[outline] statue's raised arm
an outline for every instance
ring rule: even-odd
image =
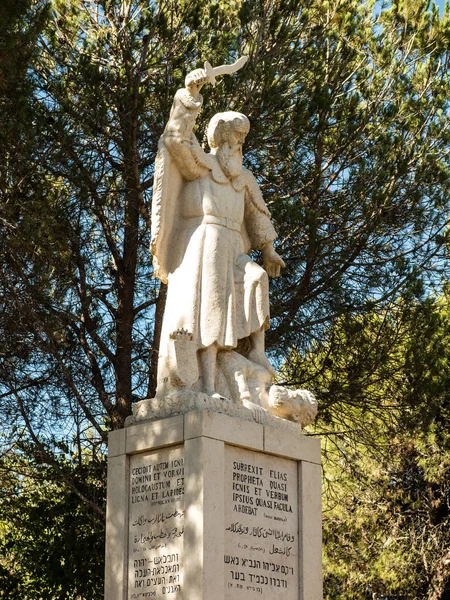
[[[178,90],[175,95],[169,118],[164,131],[163,138],[166,147],[169,151],[178,168],[185,178],[189,180],[195,179],[205,174],[205,169],[213,169],[213,163],[200,147],[194,134],[193,129],[198,115],[203,104],[203,98],[200,92],[203,85],[208,82],[215,86],[217,75],[230,74],[240,69],[247,61],[248,57],[244,56],[231,65],[224,65],[214,68],[206,60],[204,69],[196,69],[188,74],[185,79],[185,87]]]
[[[231,65],[224,65],[214,68],[206,61],[204,69],[194,69],[185,78],[185,87],[178,90],[174,98],[169,118],[158,144],[158,152],[155,164],[152,207],[151,248],[156,276],[166,283],[171,267],[171,231],[178,231],[180,214],[178,208],[178,204],[182,190],[183,182],[201,178],[214,168],[215,163],[199,144],[193,131],[197,117],[203,104],[203,98],[200,92],[203,85],[208,82],[215,84],[215,77],[222,74],[235,72],[245,64],[248,58],[244,56]]]
[[[213,68],[206,62],[206,69],[197,69],[187,75],[184,88],[177,90],[168,122],[160,140],[155,169],[152,212],[152,250],[155,275],[168,284],[167,300],[163,321],[159,358],[157,400],[163,402],[168,398],[192,398],[192,394],[206,395],[220,402],[244,403],[253,409],[258,408],[293,417],[294,407],[303,404],[314,412],[309,395],[296,400],[285,389],[270,385],[275,372],[265,353],[264,334],[269,325],[269,291],[268,276],[277,277],[285,263],[274,249],[273,242],[277,236],[256,179],[243,165],[242,147],[250,127],[249,119],[241,113],[229,111],[216,114],[207,127],[207,138],[211,151],[207,154],[201,147],[192,131],[203,102],[200,89],[207,82],[214,83],[217,75],[237,71],[245,62],[244,58],[231,65]],[[251,249],[262,251],[264,269],[249,257]],[[270,401],[272,388],[274,401]]]
[[[178,90],[175,95],[169,118],[162,137],[162,141],[185,179],[192,180],[204,175],[209,165],[208,157],[198,143],[193,130],[198,115],[203,103],[203,98],[200,92],[201,87],[209,81],[204,69],[196,69],[187,75],[185,79],[185,87]]]

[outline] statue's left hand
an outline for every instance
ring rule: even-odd
[[[264,267],[270,277],[278,277],[282,268],[286,266],[282,259],[274,249],[272,243],[267,243],[262,249]]]

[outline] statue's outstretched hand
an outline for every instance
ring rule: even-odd
[[[263,247],[262,250],[264,267],[270,277],[278,277],[282,268],[286,266],[282,259],[274,249],[272,243],[270,242]]]
[[[200,68],[192,71],[187,75],[186,80],[186,86],[190,91],[192,95],[196,95],[200,90],[203,85],[209,81],[209,79],[206,73],[205,69]]]

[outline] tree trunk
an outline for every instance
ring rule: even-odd
[[[151,351],[151,357],[149,373],[148,393],[147,398],[152,398],[156,395],[157,380],[158,358],[159,349],[161,337],[162,323],[163,315],[166,301],[167,289],[167,285],[161,282],[158,298],[156,305],[154,332]]]
[[[122,127],[124,140],[123,147],[125,198],[123,260],[119,269],[118,284],[118,302],[116,326],[117,345],[116,356],[116,403],[112,419],[112,429],[119,429],[123,426],[125,418],[131,413],[132,393],[132,335],[134,320],[134,304],[136,273],[138,252],[138,243],[141,191],[139,168],[139,157],[137,147],[137,135],[138,123],[136,107],[132,101],[129,109],[122,118]]]
[[[445,600],[444,594],[446,593],[447,584],[450,578],[450,549],[442,556],[437,565],[431,578],[427,600]]]

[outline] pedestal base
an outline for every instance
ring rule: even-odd
[[[143,400],[134,404],[132,416],[128,417],[125,424],[127,426],[133,425],[143,421],[154,421],[194,411],[208,411],[223,414],[241,419],[288,430],[295,434],[301,433],[301,425],[271,414],[268,410],[261,407],[248,400],[237,403],[226,398],[215,398],[203,393],[192,391],[188,389],[174,390],[170,395],[163,398],[155,398]]]
[[[321,553],[321,497],[320,442],[296,432],[207,410],[197,410],[160,420],[140,422],[109,435],[105,600],[142,600],[146,598],[182,600],[278,600],[318,600],[322,598]]]

